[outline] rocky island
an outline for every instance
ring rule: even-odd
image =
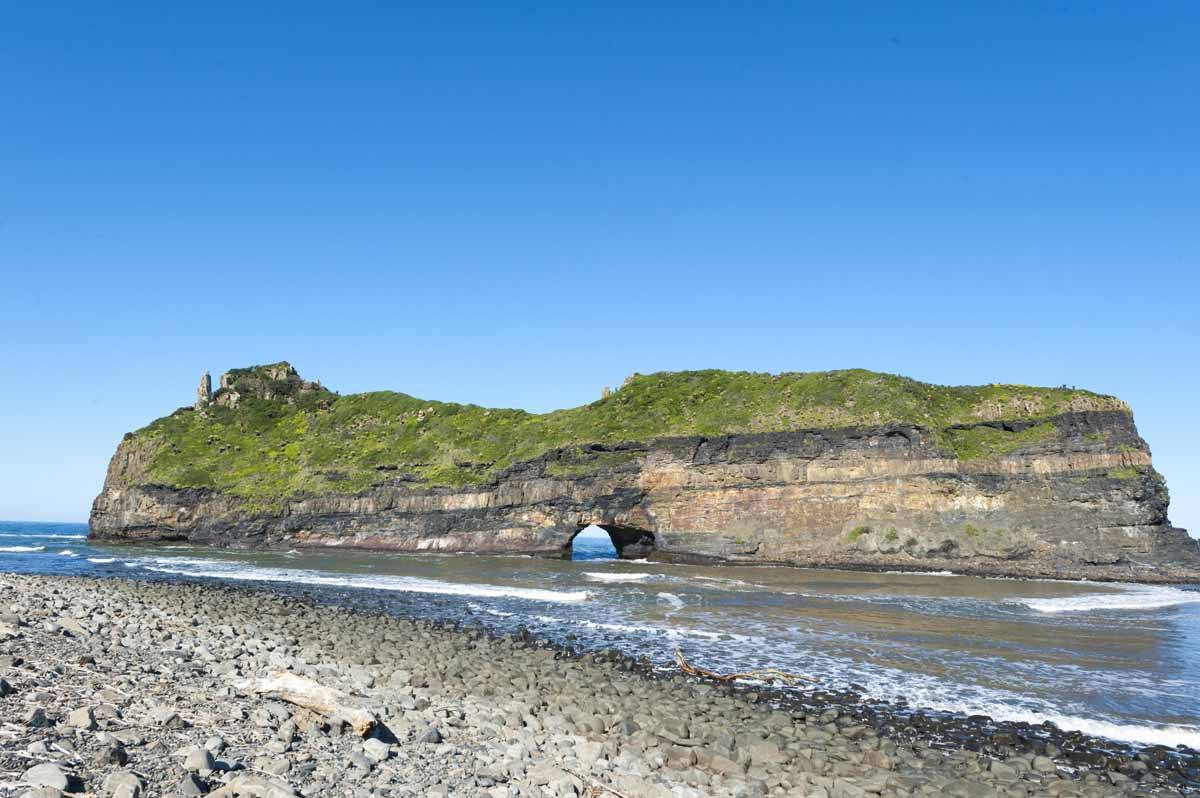
[[[1168,522],[1168,491],[1124,401],[1084,390],[1006,385],[949,388],[867,370],[769,374],[709,370],[635,375],[590,405],[542,414],[431,401],[387,391],[342,395],[301,377],[288,362],[227,371],[214,394],[205,374],[196,403],[124,436],[90,515],[90,539],[109,543],[177,541],[235,547],[346,547],[401,552],[517,553],[553,557],[570,556],[572,539],[589,524],[605,528],[622,558],[873,568],[951,569],[963,573],[1159,581],[1195,581],[1200,574],[1200,545]]]

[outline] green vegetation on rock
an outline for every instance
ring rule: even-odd
[[[229,371],[212,403],[199,409],[185,408],[134,433],[140,451],[149,451],[144,481],[181,487],[205,487],[268,502],[295,494],[354,493],[386,480],[405,478],[435,485],[456,486],[485,482],[505,468],[562,447],[650,440],[661,437],[793,430],[905,423],[929,429],[938,441],[965,459],[1003,455],[1054,436],[1054,424],[1038,423],[1013,433],[991,427],[951,428],[993,421],[1043,419],[1072,410],[1129,410],[1120,400],[1080,390],[1005,385],[947,387],[865,370],[771,374],[711,370],[634,375],[617,392],[588,405],[541,414],[425,400],[385,391],[340,396],[299,378],[290,365],[283,363]],[[579,451],[550,465],[550,474],[577,477],[633,458],[626,452],[590,454]]]
[[[860,538],[871,533],[871,529],[869,526],[862,525],[854,527],[845,537],[846,543],[851,544],[855,542]]]
[[[1057,429],[1052,423],[1038,423],[1017,431],[989,426],[979,426],[947,429],[943,433],[943,441],[960,459],[970,460],[1007,455],[1027,447],[1053,439],[1057,434]]]
[[[606,451],[594,453],[587,453],[578,447],[571,454],[573,459],[560,461],[548,464],[547,473],[556,476],[582,476],[595,473],[601,469],[612,469],[633,461],[638,457],[638,453],[631,451]]]

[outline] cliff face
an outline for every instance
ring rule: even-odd
[[[964,406],[969,424],[944,413],[926,415],[959,422],[935,428],[905,422],[654,437],[645,439],[574,443],[502,464],[458,459],[450,472],[434,463],[371,462],[372,484],[337,491],[355,472],[336,472],[329,488],[272,493],[207,470],[170,482],[162,476],[185,474],[191,447],[204,446],[192,460],[209,465],[239,458],[221,425],[255,439],[253,418],[239,417],[255,401],[271,404],[269,443],[256,457],[286,459],[322,439],[313,428],[357,397],[338,397],[275,366],[270,380],[251,369],[226,380],[209,409],[222,418],[195,418],[206,409],[178,411],[179,426],[150,427],[121,442],[92,511],[90,537],[107,542],[185,541],[226,546],[342,546],[394,551],[499,552],[569,557],[572,538],[590,523],[607,529],[621,557],[882,568],[945,568],[974,573],[1184,581],[1200,577],[1200,547],[1167,520],[1168,494],[1127,409],[1114,399],[1076,392],[1048,396],[1043,389],[982,389]],[[228,477],[275,491],[278,484],[317,479],[307,471],[282,476],[264,462],[264,472]],[[414,401],[426,415],[414,424],[419,436],[435,434],[425,423],[448,407]],[[279,447],[271,436],[280,423],[294,431]],[[352,447],[372,438],[337,427]],[[356,414],[338,422],[351,428],[371,426]],[[353,468],[347,453],[330,468]],[[523,446],[530,432],[526,430],[508,445]],[[527,415],[519,424],[541,424],[542,417]],[[186,433],[208,430],[200,444]],[[828,400],[843,413],[844,396]],[[468,407],[470,413],[513,413]],[[613,401],[625,388],[589,408]]]

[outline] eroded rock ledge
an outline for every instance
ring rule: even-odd
[[[301,492],[265,498],[225,488],[166,483],[154,477],[166,450],[190,445],[152,428],[127,437],[118,449],[91,516],[90,538],[107,542],[183,541],[222,546],[339,546],[398,552],[474,552],[569,557],[573,538],[590,523],[607,529],[621,557],[700,561],[870,568],[948,569],[979,574],[1190,582],[1200,578],[1200,546],[1167,520],[1168,494],[1127,409],[1097,401],[1087,408],[1027,419],[986,418],[997,400],[984,396],[982,420],[935,429],[909,423],[659,437],[648,440],[564,445],[506,466],[471,484],[442,485],[401,465],[378,463],[374,484],[354,491]],[[224,400],[220,413],[238,414],[259,401],[302,410],[280,413],[279,423],[312,425],[347,401],[274,365],[269,380],[252,369],[253,389],[232,403],[219,392],[212,407],[179,412],[202,414]],[[209,446],[223,446],[221,428],[214,427]],[[225,377],[222,391],[237,391],[238,379]],[[221,423],[244,423],[235,414]],[[1062,406],[1080,407],[1073,397]]]

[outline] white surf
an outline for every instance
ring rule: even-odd
[[[592,581],[610,583],[630,583],[647,581],[653,575],[646,573],[635,574],[615,573],[591,572],[585,572],[583,576]]]
[[[590,595],[587,591],[564,591],[473,583],[455,583],[415,577],[395,576],[372,576],[250,566],[239,563],[183,560],[172,562],[170,558],[152,558],[142,566],[151,571],[186,576],[251,581],[280,582],[401,592],[498,598],[520,598],[534,601],[568,603],[586,601]]]
[[[1040,613],[1082,612],[1106,610],[1140,610],[1155,609],[1191,603],[1200,603],[1200,592],[1192,592],[1170,587],[1132,585],[1120,587],[1111,592],[1085,594],[1053,598],[1021,598],[1014,600]]]

